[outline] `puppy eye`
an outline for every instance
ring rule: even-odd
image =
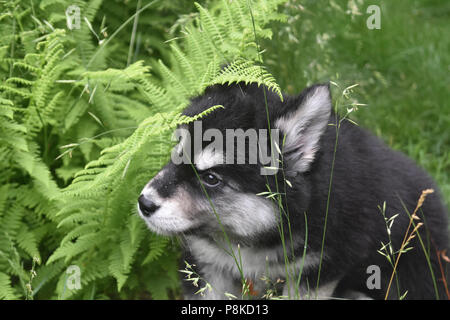
[[[207,185],[211,187],[214,187],[220,184],[221,180],[221,179],[214,174],[210,172],[206,172],[201,175],[201,177],[202,181]]]

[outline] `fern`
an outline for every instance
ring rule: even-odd
[[[11,285],[10,281],[10,277],[6,274],[2,272],[0,272],[0,299],[5,299],[10,300],[17,299],[18,297]]]
[[[259,85],[263,85],[276,92],[279,96],[282,101],[283,97],[281,91],[272,75],[267,72],[263,67],[256,65],[249,61],[241,60],[239,59],[234,62],[223,69],[219,74],[219,75],[212,79],[209,84],[223,84],[240,83],[240,82],[248,84],[249,83],[255,83]]]

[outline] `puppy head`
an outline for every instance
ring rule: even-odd
[[[150,229],[158,233],[168,235],[182,233],[190,233],[212,235],[225,232],[231,239],[261,239],[271,233],[276,234],[280,214],[277,206],[272,200],[256,194],[268,191],[268,186],[275,192],[277,183],[282,181],[284,175],[278,170],[276,175],[262,175],[264,167],[282,164],[279,168],[293,177],[290,181],[298,184],[292,187],[299,202],[303,201],[302,195],[305,188],[301,175],[309,170],[319,147],[319,141],[328,124],[331,111],[331,97],[328,85],[318,85],[308,88],[296,97],[284,97],[283,103],[277,95],[264,88],[253,85],[233,85],[231,86],[214,86],[207,89],[203,95],[194,99],[184,113],[189,116],[194,116],[215,105],[220,105],[224,107],[202,118],[200,122],[196,122],[181,126],[176,138],[179,142],[172,154],[172,159],[144,188],[138,200],[138,211]],[[267,159],[273,160],[277,150],[281,150],[282,155],[277,155],[276,162],[267,163]],[[278,141],[271,140],[275,135],[278,131]],[[269,151],[264,156],[262,150]],[[262,159],[268,154],[269,158]]]

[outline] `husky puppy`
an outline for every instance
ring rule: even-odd
[[[208,150],[208,141],[202,141],[202,148],[193,151],[191,163],[175,164],[172,160],[145,186],[138,200],[138,211],[150,229],[158,234],[182,236],[185,259],[212,289],[204,291],[204,295],[194,294],[199,288],[184,280],[185,299],[227,299],[226,292],[242,298],[243,283],[251,284],[251,294],[261,297],[267,293],[269,279],[282,285],[277,294],[291,298],[329,298],[384,299],[394,266],[379,252],[383,245],[390,243],[396,256],[405,236],[410,220],[423,190],[434,189],[434,193],[428,194],[409,232],[419,223],[418,235],[410,239],[407,252],[401,255],[387,298],[398,299],[406,293],[407,299],[446,299],[443,276],[446,271],[445,260],[438,257],[448,246],[447,214],[438,190],[432,179],[411,160],[401,153],[388,148],[380,139],[346,120],[341,122],[336,150],[337,124],[340,119],[333,109],[329,84],[310,86],[297,96],[285,95],[283,99],[263,86],[236,84],[231,86],[217,85],[208,88],[203,95],[193,99],[183,114],[194,116],[215,105],[224,106],[201,119],[203,132],[214,127],[225,134],[226,129],[278,129],[282,140],[276,148],[282,152],[280,168],[276,175],[261,175],[262,163],[223,163],[228,154]],[[183,147],[192,150],[194,145],[185,139],[178,146],[178,153]],[[194,123],[184,126],[194,138]],[[398,215],[387,224],[383,216],[383,203],[386,218]],[[279,195],[267,197],[269,189]]]

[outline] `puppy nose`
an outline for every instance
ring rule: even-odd
[[[152,214],[160,207],[143,195],[140,195],[140,196],[138,199],[139,208],[142,213],[145,217],[148,217],[152,215]]]

